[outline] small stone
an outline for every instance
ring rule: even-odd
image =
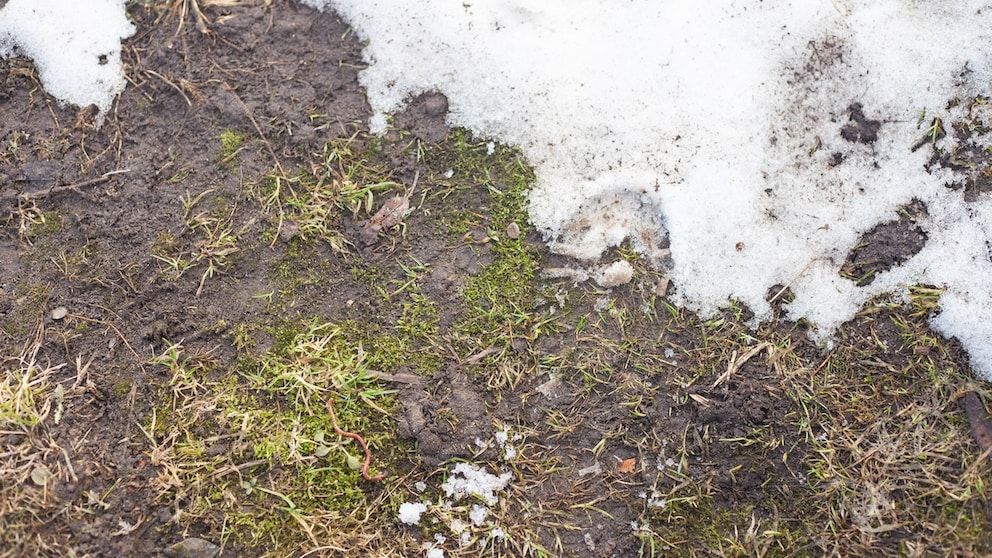
[[[51,473],[46,467],[42,466],[38,466],[32,470],[31,474],[31,478],[34,483],[39,486],[45,486],[49,481],[53,477]]]
[[[595,277],[596,283],[602,287],[607,288],[612,288],[630,282],[633,276],[633,268],[630,263],[624,260],[619,260],[609,265],[603,267]]]
[[[506,234],[508,238],[513,239],[518,239],[521,232],[519,226],[515,222],[511,222],[506,228]]]
[[[169,551],[168,555],[178,558],[212,558],[216,557],[220,549],[217,545],[205,540],[197,538],[188,538],[169,547]]]
[[[579,476],[582,477],[590,475],[599,475],[602,471],[602,465],[597,461],[591,465],[580,469],[578,471]]]
[[[671,280],[671,276],[665,275],[658,279],[655,285],[655,293],[659,296],[665,297],[669,289],[670,284]]]
[[[67,308],[63,306],[60,306],[52,310],[51,314],[51,318],[57,321],[61,320],[67,316],[68,312]]]
[[[560,395],[559,388],[561,384],[561,380],[557,377],[554,377],[538,386],[535,390],[536,391],[545,397],[550,400],[556,399]]]
[[[280,240],[287,243],[300,234],[300,226],[298,222],[290,219],[286,219],[281,224],[278,233]]]

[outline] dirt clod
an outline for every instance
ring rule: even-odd
[[[870,144],[876,142],[878,138],[878,133],[882,124],[880,121],[867,118],[863,111],[863,106],[859,103],[853,103],[848,107],[849,123],[844,125],[841,130],[841,137],[847,141],[854,143]]]

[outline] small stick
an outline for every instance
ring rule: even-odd
[[[992,447],[992,425],[988,418],[988,414],[978,395],[973,391],[968,391],[960,398],[959,403],[964,409],[969,420],[972,435],[976,442],[983,451],[988,452]]]
[[[817,259],[813,259],[784,285],[784,286],[767,301],[771,304],[786,292],[793,283],[797,280],[817,262]]]
[[[108,181],[112,177],[105,175],[100,177],[93,179],[73,184],[60,186],[54,186],[44,190],[34,192],[19,194],[17,197],[25,201],[47,197],[51,194],[70,190],[79,192],[79,188],[88,186],[97,185]]]
[[[382,473],[375,476],[370,476],[368,472],[372,458],[371,453],[365,441],[360,435],[345,431],[339,427],[333,407],[333,398],[328,397],[326,405],[332,421],[333,426],[338,435],[355,440],[361,447],[365,454],[365,461],[360,471],[363,477],[369,481],[380,481],[386,478],[388,474]]]
[[[739,358],[737,356],[737,351],[734,351],[731,358],[726,371],[712,384],[711,389],[716,387],[727,380],[749,360],[763,350],[767,349],[770,353],[774,347],[770,342],[762,342],[750,350]]]
[[[114,175],[129,172],[129,168],[123,170],[111,171],[106,173],[99,177],[71,184],[59,186],[53,186],[47,189],[34,192],[10,195],[4,197],[15,197],[25,201],[46,197],[52,194],[70,190],[78,192],[80,188],[101,184],[110,180]]]

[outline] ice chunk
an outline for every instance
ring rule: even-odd
[[[471,463],[458,463],[452,469],[447,479],[442,485],[446,495],[456,501],[467,496],[477,496],[486,501],[490,506],[498,502],[497,492],[505,488],[511,477],[511,473],[507,473],[497,476],[486,471]]]
[[[409,525],[415,525],[419,523],[422,515],[427,511],[427,505],[422,503],[415,503],[405,502],[400,505],[398,512],[398,519],[403,523]]]

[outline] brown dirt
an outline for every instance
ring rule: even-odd
[[[840,273],[861,286],[871,284],[879,274],[903,263],[921,250],[927,241],[927,235],[916,222],[927,215],[926,205],[919,200],[915,200],[899,209],[897,219],[877,225],[863,235],[854,249],[850,251]]]

